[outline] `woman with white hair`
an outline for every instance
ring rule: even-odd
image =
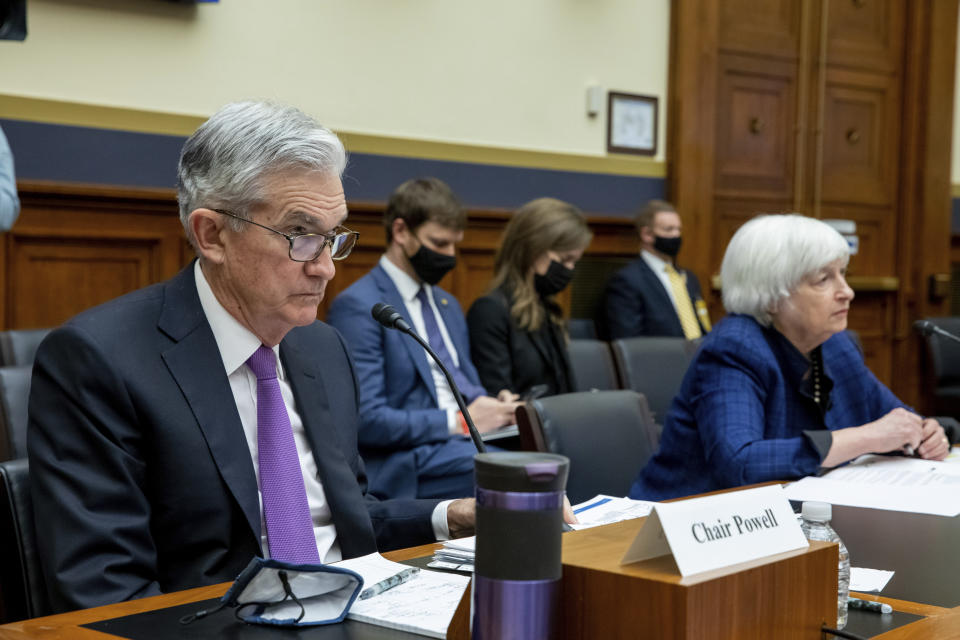
[[[949,441],[937,420],[922,418],[903,405],[866,367],[859,351],[846,331],[848,308],[855,294],[844,279],[850,251],[841,234],[821,221],[798,215],[763,215],[750,220],[737,231],[727,247],[721,270],[724,305],[729,314],[704,340],[667,414],[659,450],[641,471],[630,492],[631,498],[659,500],[765,481],[800,477],[848,462],[862,454],[905,450],[926,459],[942,460],[949,452]]]

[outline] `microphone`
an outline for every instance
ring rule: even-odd
[[[917,320],[913,325],[914,330],[924,337],[935,334],[960,343],[960,337],[939,327],[935,324],[927,320]]]
[[[476,448],[479,453],[486,453],[486,448],[468,410],[462,394],[456,385],[451,374],[441,360],[425,340],[414,331],[410,325],[396,309],[390,305],[383,303],[376,303],[371,310],[371,314],[376,321],[388,329],[396,329],[410,336],[417,341],[436,363],[444,375],[451,389],[462,414],[467,424],[470,435]]]

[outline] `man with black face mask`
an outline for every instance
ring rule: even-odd
[[[355,362],[360,386],[360,451],[367,467],[370,493],[379,497],[406,498],[422,497],[451,498],[473,495],[473,457],[476,452],[445,377],[420,346],[402,333],[384,328],[371,317],[370,308],[379,301],[394,306],[430,344],[451,371],[478,429],[484,433],[513,423],[517,397],[506,390],[491,398],[483,387],[471,359],[466,322],[458,301],[435,285],[456,265],[455,246],[462,240],[467,215],[448,186],[436,178],[420,178],[403,183],[391,195],[384,218],[387,248],[376,267],[335,298],[326,320],[343,334]]]
[[[706,305],[702,298],[699,282],[694,274],[676,267],[675,261],[681,245],[681,218],[671,203],[652,199],[638,214],[635,220],[641,244],[641,256],[612,276],[607,285],[598,323],[598,327],[603,337],[610,340],[636,336],[675,336],[690,339],[699,338],[710,330],[710,321]]]

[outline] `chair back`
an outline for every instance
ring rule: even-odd
[[[597,340],[597,333],[595,323],[592,318],[570,318],[568,321],[568,333],[571,340]]]
[[[0,622],[8,622],[45,615],[52,613],[46,591],[37,548],[30,489],[28,461],[23,459],[0,462],[0,548],[6,551],[0,565]]]
[[[0,331],[0,366],[15,366],[32,365],[38,346],[52,329],[48,328],[40,329]]]
[[[571,339],[568,344],[568,355],[575,382],[575,391],[606,390],[614,390],[620,388],[616,370],[608,342],[598,340],[578,339]]]
[[[933,413],[937,415],[960,417],[960,343],[935,333],[924,336],[929,364],[929,376],[927,380],[932,383]],[[960,317],[953,316],[949,317],[930,317],[925,320],[949,333],[960,336]]]
[[[616,367],[622,387],[642,393],[646,398],[655,421],[662,424],[673,399],[679,390],[681,383],[699,342],[686,340],[680,337],[635,337],[611,341],[611,346]]]
[[[32,365],[0,368],[0,461],[26,457],[26,436],[28,417],[28,404],[32,372]]]
[[[637,474],[653,454],[652,418],[642,395],[632,391],[614,390],[565,394],[537,399],[517,408],[517,421],[523,449],[561,454],[570,458],[570,471],[567,484],[567,494],[572,503],[582,502],[598,494],[626,496]]]

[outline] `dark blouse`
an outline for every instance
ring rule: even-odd
[[[573,377],[570,368],[565,338],[561,329],[547,317],[537,331],[527,331],[519,328],[510,316],[510,299],[506,291],[501,288],[475,301],[467,315],[471,347],[471,358],[479,374],[483,386],[493,395],[505,388],[521,395],[537,384],[547,385],[546,396],[574,391]],[[545,313],[549,316],[551,302],[542,299]]]

